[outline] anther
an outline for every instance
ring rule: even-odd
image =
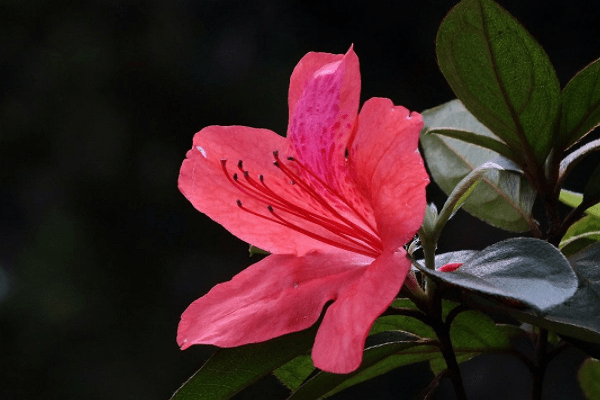
[[[226,165],[227,159],[221,159],[220,161],[222,166],[224,167]]]
[[[260,182],[264,182],[264,176],[261,174],[259,174],[259,177],[258,175]]]
[[[234,173],[233,176],[232,175],[234,181],[237,181],[238,180],[238,176],[237,173]]]
[[[272,206],[270,205],[268,205],[267,208],[270,213],[274,213],[274,210]]]
[[[236,202],[238,206],[238,207],[242,208],[242,204],[241,200],[237,199],[239,200],[236,200]]]
[[[291,156],[289,156],[288,155],[287,160],[291,161],[295,161],[295,158]]]
[[[249,171],[244,171],[243,173],[245,178],[248,178],[249,176]]]
[[[239,160],[237,165],[239,169],[243,169],[243,164],[242,160]]]

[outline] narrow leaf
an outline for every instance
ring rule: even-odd
[[[496,137],[467,111],[460,101],[455,100],[423,112],[425,127],[420,137],[428,167],[434,180],[446,194],[450,195],[457,185],[470,173],[488,161],[502,159],[497,153],[472,144],[431,132],[438,128],[467,130],[491,138]],[[527,180],[520,173],[512,172],[507,167],[506,170],[491,170],[483,174],[483,178],[463,205],[464,210],[490,224],[500,228],[515,232],[527,231],[535,228],[535,223],[532,223],[531,211],[536,193]]]
[[[228,399],[236,393],[255,382],[272,371],[301,354],[309,350],[314,340],[316,328],[312,328],[307,330],[279,337],[266,342],[247,345],[229,349],[220,349],[186,382],[179,388],[171,400],[190,400],[201,399],[205,400]]]
[[[600,399],[600,361],[592,358],[588,358],[579,369],[578,374],[578,378],[581,387],[587,398],[591,400]]]
[[[560,140],[564,148],[568,148],[582,138],[600,124],[600,60],[596,60],[590,64],[576,75],[567,85],[562,93],[562,115],[560,129]]]
[[[297,389],[315,369],[310,355],[301,355],[290,361],[277,369],[272,373],[289,389],[293,391]]]
[[[436,51],[440,68],[456,95],[477,118],[507,144],[514,151],[519,152],[521,166],[535,161],[541,166],[553,145],[553,132],[559,114],[560,100],[560,88],[555,72],[545,52],[522,26],[507,12],[491,0],[463,0],[446,16],[439,29],[436,42]]]
[[[289,398],[294,400],[303,399],[314,399],[326,397],[332,394],[335,389],[351,378],[355,378],[362,375],[364,381],[380,374],[374,375],[372,370],[367,372],[370,368],[391,356],[402,354],[407,356],[400,361],[411,363],[421,361],[439,353],[437,347],[425,345],[427,343],[420,342],[418,337],[402,332],[382,332],[368,338],[368,342],[363,355],[363,361],[360,368],[355,372],[348,374],[334,374],[323,372],[318,373],[294,392]],[[399,366],[396,362],[393,367],[382,373],[384,373]]]
[[[576,253],[582,250],[586,247],[596,242],[600,241],[600,218],[590,215],[589,215],[572,224],[563,237],[559,246],[562,253],[567,257]]]
[[[583,201],[584,195],[582,194],[564,189],[562,189],[559,196],[559,200],[563,203],[570,206],[574,208],[578,207]],[[586,214],[591,215],[595,217],[600,218],[600,204],[598,204],[593,206],[586,209]]]
[[[528,305],[539,312],[543,312],[566,301],[575,293],[578,283],[575,273],[564,256],[553,246],[544,241],[531,238],[515,238],[494,244],[481,251],[465,262],[463,266],[453,272],[444,272],[422,268],[422,272],[450,284],[465,289],[485,294],[510,298]]]
[[[472,171],[458,183],[448,197],[436,221],[432,237],[436,243],[444,226],[451,217],[467,200],[473,193],[480,181],[484,178],[485,172],[519,171],[515,164],[508,160],[502,157],[498,158],[480,165]],[[539,232],[537,225],[531,216],[526,216],[526,221],[533,231],[537,233]]]
[[[493,151],[515,162],[518,162],[518,158],[506,144],[491,137],[457,129],[449,129],[437,128],[429,131],[426,133],[432,133],[456,139],[476,145]]]
[[[437,371],[445,368],[442,355],[437,347],[421,342],[421,345],[408,348],[392,353],[386,351],[371,355],[372,348],[367,348],[364,356],[368,363],[363,362],[360,369],[354,373],[347,375],[336,375],[320,372],[308,381],[293,394],[290,399],[305,399],[326,398],[347,388],[400,367],[427,360],[432,360],[432,367]],[[497,326],[487,315],[476,311],[469,311],[458,314],[451,326],[451,336],[456,354],[459,360],[465,361],[482,352],[506,351],[511,347],[508,338],[513,336],[513,331],[508,331],[501,326]],[[435,335],[432,329],[420,321],[415,319],[399,315],[379,317],[371,332],[377,335],[380,330],[397,331],[417,332],[419,336],[435,339]],[[394,307],[405,308],[413,308],[415,304],[405,299],[399,299],[394,302]],[[443,315],[445,316],[458,304],[451,302],[443,301]]]

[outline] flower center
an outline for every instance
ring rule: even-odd
[[[286,179],[287,190],[278,190],[279,185],[269,185],[262,174],[258,174],[258,180],[251,177],[248,170],[244,169],[242,159],[237,164],[238,171],[231,174],[227,168],[227,159],[221,159],[222,169],[230,183],[246,196],[264,205],[269,214],[264,214],[246,207],[239,198],[236,203],[244,211],[256,216],[287,227],[312,238],[336,247],[375,258],[382,253],[383,247],[374,227],[343,195],[322,180],[296,158],[288,157],[287,160],[297,166],[296,170],[303,171],[303,175],[310,178],[310,183],[281,160],[277,151],[275,151],[273,165],[283,173]],[[301,226],[291,221],[297,217],[334,235],[328,235],[321,229],[312,229]],[[323,193],[340,201],[346,212],[338,206],[334,206],[321,194]],[[345,215],[349,211],[361,224],[353,221]]]

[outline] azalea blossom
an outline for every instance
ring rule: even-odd
[[[426,204],[425,187],[429,181],[417,148],[419,133],[423,125],[421,116],[382,98],[372,98],[364,104],[359,115],[360,76],[358,59],[352,48],[346,54],[308,53],[293,70],[289,92],[289,124],[286,139],[269,130],[238,126],[209,126],[197,133],[180,171],[179,188],[193,205],[242,240],[271,253],[191,304],[181,317],[177,340],[183,350],[194,344],[210,344],[222,347],[230,347],[259,342],[308,328],[318,320],[326,303],[330,303],[319,326],[312,351],[313,365],[328,372],[347,373],[360,367],[365,340],[374,321],[391,303],[401,288],[411,266],[403,246],[412,239],[422,222]]]

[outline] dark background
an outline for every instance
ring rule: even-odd
[[[433,44],[438,25],[456,1],[351,1],[101,0],[69,1],[1,0],[0,5],[0,355],[0,399],[167,399],[208,357],[214,348],[198,345],[182,353],[174,342],[179,316],[189,303],[254,261],[248,258],[247,246],[193,208],[176,188],[178,170],[195,132],[210,124],[259,126],[284,134],[287,124],[287,93],[290,74],[298,60],[310,50],[343,54],[353,42],[362,65],[362,101],[374,96],[386,97],[418,112],[454,98],[437,67]],[[600,5],[595,1],[504,0],[499,2],[518,18],[546,49],[564,87],[573,74],[600,55]],[[520,398],[512,393],[529,384],[526,368],[504,356],[464,363],[467,384],[473,398]],[[337,398],[414,398],[431,379],[426,363],[405,368],[351,390]],[[461,212],[450,224],[442,239],[441,250],[481,248],[507,235],[487,227]],[[578,398],[574,376],[582,355],[573,351],[550,365],[547,399]],[[286,391],[270,377],[238,398],[284,398]],[[444,201],[438,189],[432,183],[429,200]],[[449,398],[446,383],[437,398]],[[581,189],[582,182],[572,180],[571,187]],[[586,163],[578,172],[585,176]]]

